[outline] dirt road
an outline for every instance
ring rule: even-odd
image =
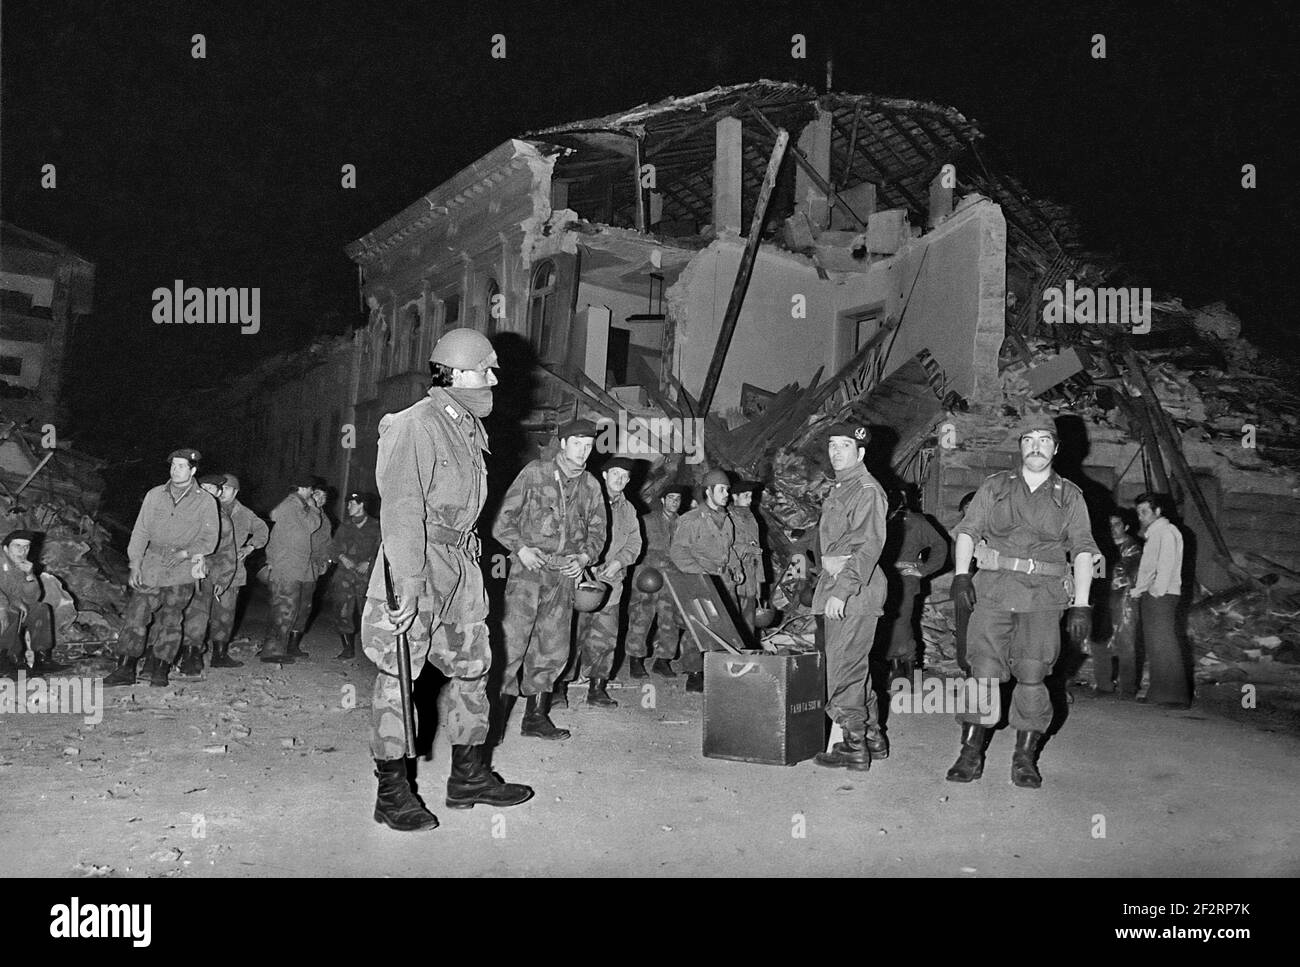
[[[443,823],[435,832],[402,835],[378,826],[371,818],[375,785],[367,750],[369,665],[332,661],[338,645],[322,620],[304,642],[317,660],[284,668],[262,664],[245,651],[241,670],[206,670],[203,679],[107,691],[102,722],[91,727],[75,715],[0,714],[0,874],[42,876],[589,875],[1138,875],[1273,876],[1300,874],[1295,805],[1300,784],[1300,739],[1244,720],[1094,700],[1077,687],[1069,721],[1041,756],[1044,786],[1038,791],[1016,789],[1008,781],[1012,735],[996,736],[983,780],[964,786],[943,780],[957,749],[957,727],[946,715],[896,715],[891,723],[892,757],[862,775],[820,768],[809,762],[787,768],[704,759],[700,753],[702,696],[685,694],[681,678],[611,691],[621,704],[614,711],[586,708],[576,687],[572,710],[554,716],[575,734],[568,742],[552,743],[518,736],[519,709],[494,762],[504,777],[535,786],[535,800],[511,810],[449,811],[441,803],[449,755],[444,739],[434,742],[433,761],[421,763],[422,793]],[[107,663],[85,661],[74,674],[90,675]]]

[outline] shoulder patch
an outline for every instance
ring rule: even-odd
[[[460,418],[460,414],[450,403],[443,406],[443,410],[448,416],[454,420]]]

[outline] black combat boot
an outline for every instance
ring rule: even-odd
[[[817,765],[833,768],[847,768],[854,771],[866,771],[870,769],[871,755],[866,745],[865,734],[846,731],[844,735],[844,741],[834,745],[830,751],[819,753],[813,758]]]
[[[868,726],[865,737],[865,745],[873,761],[888,759],[889,754],[889,742],[882,729],[878,726]]]
[[[210,667],[215,668],[235,668],[242,667],[244,663],[234,659],[229,656],[229,642],[220,645],[213,643],[213,655],[210,663]]]
[[[53,660],[53,649],[45,653],[35,653],[31,672],[34,676],[38,675],[55,674],[69,670],[73,666]]]
[[[156,658],[152,667],[150,675],[150,685],[153,687],[165,687],[169,686],[169,671],[171,667],[171,663]]]
[[[505,807],[521,804],[534,796],[533,788],[525,785],[505,782],[482,761],[482,746],[452,745],[452,768],[447,785],[446,805],[451,808],[468,809],[477,804]]]
[[[571,734],[569,730],[556,727],[549,717],[552,692],[546,692],[539,695],[527,696],[526,707],[521,727],[521,735],[553,740],[567,740]]]
[[[181,650],[181,659],[175,668],[179,675],[190,677],[201,675],[203,668],[202,655],[198,648],[188,647]]]
[[[335,660],[351,660],[355,658],[356,632],[352,633],[340,633],[340,638],[342,642],[342,648],[339,654],[335,656]]]
[[[418,831],[437,828],[439,824],[435,815],[425,808],[411,788],[407,775],[407,763],[405,759],[375,760],[376,770],[375,774],[379,781],[377,798],[373,815],[376,822],[382,823],[397,831]]]
[[[110,687],[128,685],[135,685],[137,678],[137,669],[138,659],[119,655],[117,668],[104,679],[104,687]]]
[[[259,657],[262,662],[267,663],[294,664],[294,658],[288,652],[285,642],[277,637],[272,637],[264,640],[263,646]]]
[[[567,697],[567,690],[568,682],[558,680],[555,684],[551,693],[551,707],[558,708],[568,709],[569,705]]]
[[[609,696],[606,689],[607,679],[591,678],[589,682],[586,704],[593,706],[608,708],[618,707],[618,703]]]
[[[654,661],[652,667],[652,671],[656,674],[666,678],[672,678],[677,677],[677,672],[673,670],[670,661],[667,659],[659,658]]]
[[[946,778],[950,781],[959,782],[971,782],[981,777],[984,764],[984,749],[988,733],[987,727],[971,723],[962,723],[962,748],[958,758],[952,767],[948,770]]]
[[[649,676],[645,666],[645,659],[642,657],[631,657],[629,660],[629,673],[631,678],[636,679],[643,679]]]
[[[291,632],[290,634],[286,651],[287,655],[297,660],[301,660],[305,661],[310,660],[310,654],[301,649],[301,642],[305,632]]]
[[[1038,749],[1043,736],[1043,732],[1027,731],[1017,731],[1015,750],[1013,754],[1011,772],[1013,784],[1023,788],[1039,788],[1043,782],[1036,763]]]
[[[686,676],[685,691],[693,693],[704,693],[704,671],[688,672]]]

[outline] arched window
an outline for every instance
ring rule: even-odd
[[[494,335],[505,320],[505,305],[500,286],[495,279],[489,279],[485,293],[485,333],[490,336]]]
[[[539,360],[549,361],[556,313],[556,290],[557,274],[554,262],[548,259],[539,263],[534,270],[531,281],[529,301],[529,335]]]

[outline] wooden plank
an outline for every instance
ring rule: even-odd
[[[860,228],[865,229],[867,225],[826,180],[796,145],[790,149],[796,161],[805,171],[814,183],[833,205],[837,205],[850,216]],[[757,109],[750,107],[750,111],[774,136],[778,129]],[[782,128],[780,132],[788,138],[788,134]]]
[[[707,413],[710,408],[750,281],[774,185],[789,142],[789,133],[782,128],[777,134],[777,138],[756,203],[745,248],[740,261],[729,301],[706,376],[700,398],[700,412]]]
[[[1240,580],[1254,584],[1254,578],[1233,560],[1231,552],[1182,451],[1181,445],[1166,422],[1166,417],[1156,401],[1156,395],[1134,351],[1129,348],[1124,350],[1124,358],[1130,372],[1138,384],[1144,400],[1150,408],[1151,420],[1156,436],[1161,442],[1183,486],[1191,496],[1204,525],[1210,536],[1218,558],[1228,572]]]

